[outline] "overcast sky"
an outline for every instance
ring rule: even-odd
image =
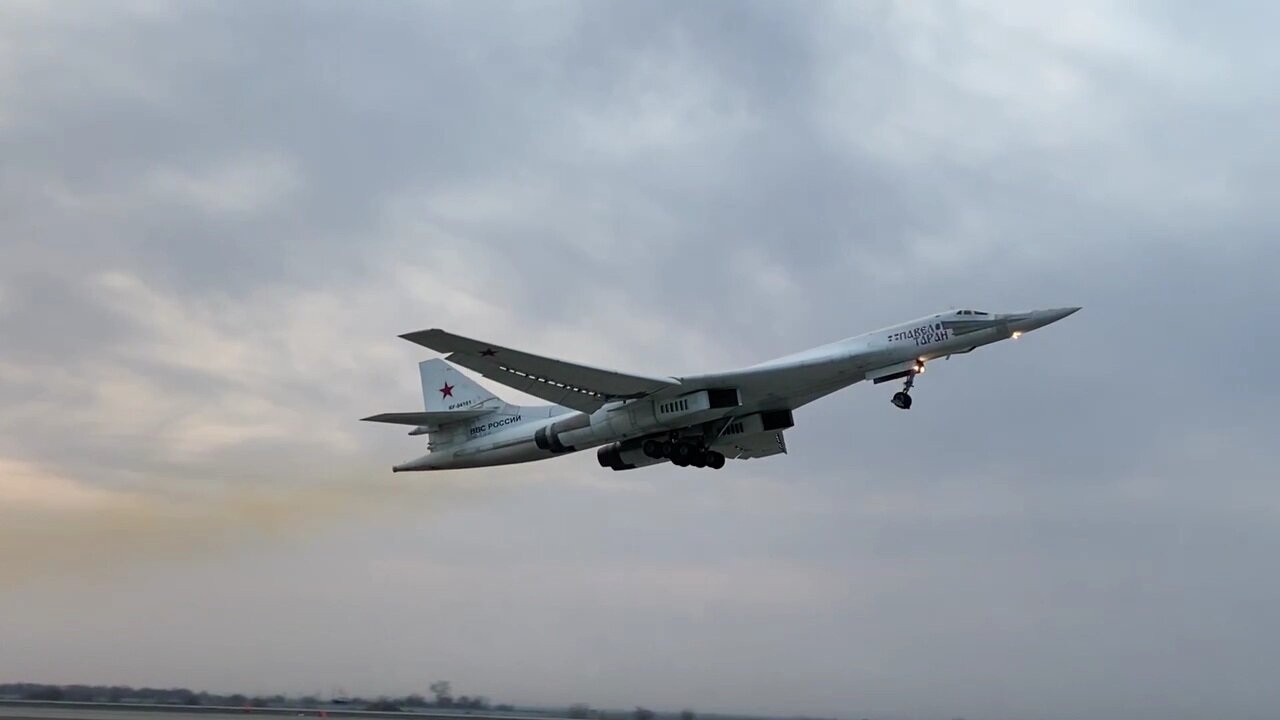
[[[1280,179],[1280,12],[1262,3],[539,3],[6,2],[0,3],[0,680],[188,686],[222,691],[420,693],[436,678],[501,701],[908,718],[1273,718],[1279,715],[1280,380],[1276,380]],[[593,451],[525,467],[391,476],[389,466],[423,453],[423,440],[357,418],[420,407],[415,362],[430,356],[395,335],[431,326],[620,370],[672,375],[736,367],[954,306],[1006,311],[1066,305],[1086,308],[1053,328],[930,367],[907,414],[889,405],[890,387],[857,386],[798,411],[787,456],[733,464],[717,473],[665,466],[621,474],[598,467]]]

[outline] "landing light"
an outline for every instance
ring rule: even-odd
[[[1014,331],[1011,336],[1015,340],[1021,337],[1023,332],[1019,331]]]

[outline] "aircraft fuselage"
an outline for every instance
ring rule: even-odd
[[[1069,315],[1078,307],[1008,314],[992,314],[968,310],[943,312],[824,345],[735,371],[675,379],[679,384],[644,397],[611,400],[589,413],[558,405],[527,407],[510,406],[457,427],[440,443],[433,435],[430,454],[394,467],[395,471],[444,470],[528,462],[595,447],[610,446],[600,452],[601,464],[623,469],[665,461],[640,450],[642,441],[696,444],[705,451],[732,444],[732,437],[780,431],[793,425],[791,412],[824,396],[864,380],[878,382],[905,378],[906,385],[893,404],[909,409],[910,398],[900,403],[927,362],[1019,336]]]

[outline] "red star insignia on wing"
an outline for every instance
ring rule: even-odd
[[[438,389],[442,394],[442,399],[446,397],[452,397],[452,392],[454,387],[445,382],[442,388]]]
[[[480,355],[486,357],[491,357],[495,356],[497,351],[491,348],[487,348],[479,353]]]

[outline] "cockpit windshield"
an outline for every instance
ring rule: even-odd
[[[986,316],[990,314],[983,311],[971,310],[960,310],[956,313],[960,315],[981,316]]]

